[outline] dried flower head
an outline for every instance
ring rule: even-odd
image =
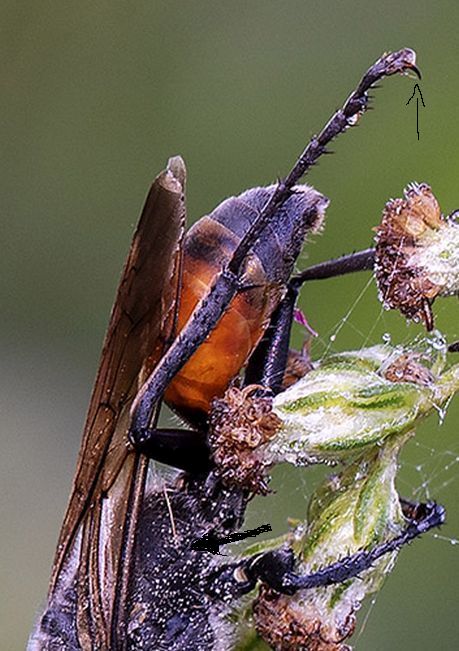
[[[354,614],[349,614],[343,623],[342,628],[338,631],[326,622],[321,620],[313,610],[306,607],[290,597],[279,594],[264,584],[253,606],[256,629],[258,633],[273,650],[280,651],[302,650],[307,651],[350,651],[350,646],[341,643],[353,634],[355,628],[356,620]]]
[[[415,321],[422,321],[428,330],[433,330],[434,321],[431,305],[436,297],[454,294],[459,291],[459,227],[454,220],[441,214],[439,205],[429,186],[424,183],[411,183],[404,189],[404,197],[391,200],[385,205],[381,225],[377,227],[375,265],[375,273],[381,301],[386,309],[398,309],[404,316]]]
[[[404,382],[427,386],[432,385],[435,381],[435,377],[432,371],[426,365],[422,364],[422,359],[419,353],[406,352],[398,356],[392,361],[382,370],[382,374],[385,379],[394,382]]]
[[[310,340],[307,340],[300,351],[291,348],[288,353],[287,363],[282,384],[282,389],[284,390],[294,384],[312,370],[313,370],[313,365],[310,354]]]
[[[254,493],[266,494],[268,490],[266,475],[267,468],[271,465],[272,459],[264,454],[264,447],[275,435],[282,421],[272,412],[272,401],[270,397],[257,395],[261,387],[257,385],[250,385],[242,389],[233,386],[228,389],[223,397],[213,402],[210,418],[209,443],[218,472],[225,482],[243,487]]]

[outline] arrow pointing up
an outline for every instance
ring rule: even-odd
[[[416,120],[417,138],[419,140],[420,133],[419,132],[419,97],[421,100],[423,108],[425,105],[421,91],[421,90],[417,82],[414,87],[413,92],[406,104],[407,106],[416,95]],[[418,95],[415,94],[418,90]]]

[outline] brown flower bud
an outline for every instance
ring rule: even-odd
[[[387,309],[398,309],[404,316],[415,321],[422,321],[428,330],[433,330],[434,322],[431,306],[435,298],[440,295],[445,296],[459,291],[459,228],[455,221],[445,217],[441,214],[439,205],[429,186],[425,184],[410,183],[404,191],[404,197],[391,200],[385,205],[381,225],[377,227],[375,265],[375,273],[381,301]]]
[[[272,411],[272,398],[265,396],[258,396],[257,392],[262,388],[256,385],[250,385],[242,389],[232,386],[226,392],[223,398],[213,401],[210,419],[209,443],[217,471],[225,482],[247,488],[250,492],[264,494],[268,492],[266,473],[273,459],[264,452],[265,445],[273,438],[282,423]]]
[[[311,613],[304,606],[287,596],[281,595],[265,585],[263,585],[253,607],[256,629],[259,635],[276,651],[290,651],[294,650],[315,651],[350,651],[351,647],[342,642],[352,635],[357,621],[353,613],[348,614],[340,632],[320,619],[311,607]]]

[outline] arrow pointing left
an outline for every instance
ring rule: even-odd
[[[250,537],[254,537],[264,532],[272,531],[271,524],[266,524],[254,529],[236,533],[223,537],[217,537],[214,530],[207,532],[204,536],[193,541],[191,549],[198,551],[206,551],[215,554],[219,554],[219,546],[224,545]]]

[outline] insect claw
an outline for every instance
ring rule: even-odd
[[[412,65],[410,69],[410,71],[414,72],[415,74],[418,78],[420,80],[422,79],[422,75],[420,70],[417,66],[413,65]],[[409,72],[408,70],[407,72]]]

